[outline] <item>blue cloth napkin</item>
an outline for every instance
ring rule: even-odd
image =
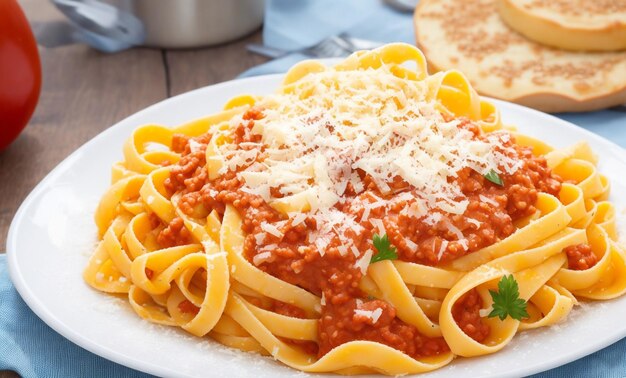
[[[24,377],[146,377],[150,376],[101,358],[75,345],[55,332],[41,321],[26,305],[16,291],[9,279],[5,255],[0,255],[0,370],[12,370]],[[285,49],[295,49],[311,45],[328,36],[347,31],[351,36],[383,42],[400,41],[414,43],[411,13],[401,13],[386,6],[379,0],[268,0],[263,41],[270,46]],[[624,377],[626,370],[626,338],[609,347],[590,356],[533,377],[561,378],[606,377]],[[626,112],[608,110],[581,114],[562,114],[558,116],[590,130],[626,147]],[[293,54],[256,67],[244,73],[241,77],[284,72],[293,64],[305,58],[301,55]]]
[[[384,43],[395,42],[416,43],[410,13],[402,13],[384,5],[381,0],[343,0],[339,1],[329,0],[302,0],[298,1],[286,0],[269,0],[266,10],[263,34],[264,44],[273,47],[286,50],[295,50],[313,45],[327,37],[347,31],[351,37],[367,39]],[[290,66],[308,57],[300,54],[294,54],[254,67],[239,76],[244,77],[285,72]]]
[[[9,277],[6,255],[0,253],[0,370],[11,370],[16,372],[24,378],[44,378],[98,377],[145,378],[152,376],[131,369],[107,360],[83,349],[64,338],[49,327],[34,314],[18,294]]]

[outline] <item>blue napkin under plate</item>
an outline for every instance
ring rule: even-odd
[[[9,278],[5,254],[0,256],[0,370],[14,370],[24,378],[47,377],[150,377],[148,375],[122,366],[95,355],[75,345],[55,332],[38,318],[27,306],[16,291]],[[263,41],[269,46],[290,50],[309,46],[327,37],[346,31],[354,37],[386,42],[400,41],[414,43],[411,14],[399,12],[387,6],[381,0],[299,0],[268,0]],[[533,376],[550,378],[621,377],[626,376],[626,338],[592,355],[555,369]],[[566,113],[558,116],[626,147],[626,111],[607,110],[580,114]],[[307,57],[297,54],[293,54],[247,70],[241,77],[284,72],[292,65]]]
[[[11,282],[8,269],[6,255],[0,253],[0,370],[11,370],[16,372],[24,378],[44,378],[99,377],[140,378],[146,378],[151,376],[109,361],[90,352],[74,344],[57,333],[36,316],[21,298]]]

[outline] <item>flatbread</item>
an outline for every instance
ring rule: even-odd
[[[499,0],[499,14],[508,26],[532,40],[547,45],[559,48],[576,51],[613,51],[626,50],[626,0]]]
[[[581,111],[595,110],[626,103],[626,52],[583,53],[566,51],[548,47],[531,41],[506,26],[497,12],[497,0],[422,0],[416,10],[414,17],[417,43],[424,53],[432,70],[458,69],[464,73],[476,89],[482,94],[514,102],[548,112]]]

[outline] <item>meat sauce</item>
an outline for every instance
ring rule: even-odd
[[[421,334],[416,327],[399,319],[394,306],[382,300],[368,297],[358,286],[364,273],[354,264],[361,255],[340,252],[342,242],[335,236],[321,254],[308,237],[320,226],[312,215],[297,225],[272,208],[260,197],[241,190],[242,183],[235,172],[230,171],[213,180],[209,180],[206,168],[205,148],[212,137],[208,134],[194,139],[196,147],[192,152],[187,136],[175,135],[172,144],[174,150],[182,154],[180,161],[172,166],[170,176],[164,183],[170,193],[181,193],[179,207],[187,215],[203,218],[213,208],[222,216],[227,203],[234,206],[242,217],[245,235],[244,255],[252,263],[263,252],[265,257],[255,262],[258,268],[280,279],[305,289],[323,298],[318,330],[318,344],[302,343],[304,349],[322,356],[335,347],[351,340],[369,340],[385,344],[414,357],[438,355],[449,350],[443,338],[429,338]],[[534,213],[538,192],[545,192],[555,195],[560,191],[561,179],[552,174],[543,158],[533,156],[529,148],[516,145],[512,137],[502,141],[507,150],[524,163],[514,174],[501,174],[503,185],[494,184],[475,171],[467,168],[459,172],[456,181],[470,202],[463,216],[441,213],[436,224],[432,225],[402,212],[407,204],[404,200],[394,201],[394,196],[411,189],[399,179],[390,184],[393,194],[384,195],[364,172],[358,172],[364,184],[364,190],[358,193],[349,183],[342,200],[336,206],[337,210],[354,216],[363,229],[345,231],[358,251],[370,249],[373,235],[379,232],[364,216],[364,204],[383,197],[389,205],[370,209],[368,219],[381,219],[392,246],[396,246],[400,260],[431,265],[443,264],[501,240],[516,231],[513,222]],[[475,291],[471,291],[454,304],[453,318],[469,336],[478,341],[484,340],[489,334],[489,327],[482,323],[479,312],[483,302]],[[244,121],[234,130],[233,143],[259,142],[261,137],[250,132],[255,120],[264,117],[259,109],[251,109],[244,116]],[[177,217],[157,237],[164,246],[186,244],[190,236]],[[286,304],[272,304],[269,310],[301,318],[305,314]],[[589,256],[581,246],[567,253],[577,261],[589,261],[579,255]],[[482,138],[477,126],[465,120],[460,126],[474,133],[475,138]],[[261,223],[275,224],[282,236],[277,236],[262,229]],[[378,311],[378,317],[364,316]],[[185,303],[184,310],[193,310]],[[467,241],[461,242],[460,235]]]
[[[594,254],[590,245],[586,243],[582,243],[580,244],[574,245],[566,247],[563,251],[566,253],[568,260],[568,268],[574,270],[584,270],[588,269],[592,267],[597,263],[598,259],[596,255]]]

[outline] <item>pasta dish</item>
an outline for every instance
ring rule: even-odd
[[[380,373],[391,375],[426,372],[443,367],[456,358],[492,354],[505,347],[517,333],[562,322],[580,301],[612,299],[626,292],[626,267],[623,247],[618,244],[614,208],[608,200],[610,183],[596,168],[597,158],[585,142],[558,149],[502,124],[497,108],[478,95],[461,73],[453,70],[428,75],[422,52],[408,44],[390,44],[375,50],[357,52],[332,68],[311,60],[291,67],[278,91],[266,96],[240,95],[227,102],[223,111],[173,128],[150,124],[137,128],[123,146],[124,159],[112,166],[112,181],[95,212],[100,241],[84,272],[84,280],[98,291],[125,295],[139,317],[158,324],[179,327],[198,337],[207,336],[226,346],[269,356],[299,371],[346,374]]]

